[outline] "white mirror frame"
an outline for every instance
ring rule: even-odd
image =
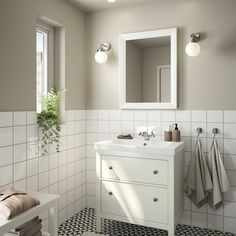
[[[119,40],[120,46],[119,68],[120,78],[120,94],[119,92],[120,100],[120,108],[123,109],[177,109],[177,28],[169,28],[165,29],[149,31],[130,33],[120,34]],[[130,103],[126,102],[126,42],[130,40],[145,39],[152,38],[163,37],[166,36],[171,36],[171,101],[168,103]]]

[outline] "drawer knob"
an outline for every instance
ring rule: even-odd
[[[109,192],[110,197],[112,195],[114,194],[111,192]]]
[[[155,175],[156,175],[160,172],[158,170],[154,170],[153,173]]]
[[[153,198],[153,202],[156,202],[160,200],[157,198]]]
[[[109,166],[109,170],[112,170],[114,168],[111,166]]]

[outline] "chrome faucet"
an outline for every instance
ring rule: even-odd
[[[142,136],[143,137],[145,141],[149,141],[153,136],[154,139],[155,135],[153,131],[149,134],[147,133],[149,132],[144,131],[142,132],[141,133],[140,131],[139,136]]]

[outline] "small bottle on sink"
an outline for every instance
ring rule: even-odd
[[[175,126],[172,132],[172,141],[176,142],[180,142],[180,131],[179,131],[177,123],[173,125],[175,125]]]

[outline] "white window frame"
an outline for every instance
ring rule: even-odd
[[[47,52],[46,56],[47,64],[46,62],[47,70],[46,68],[47,84],[47,91],[48,91],[55,86],[54,77],[54,36],[55,32],[54,27],[51,26],[41,22],[37,22],[37,27],[36,32],[40,31],[46,33],[48,37],[47,38]],[[38,106],[38,100],[36,104],[37,105],[36,110],[37,108],[37,112],[41,112],[41,106]]]

